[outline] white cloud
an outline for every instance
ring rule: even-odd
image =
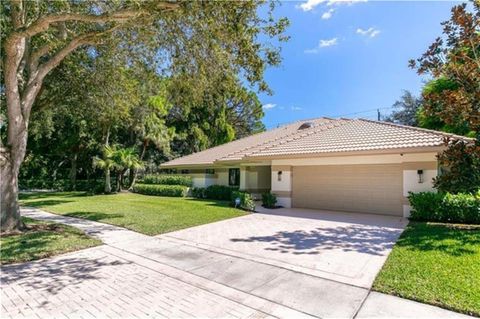
[[[369,27],[371,28],[365,30],[361,28],[358,28],[356,31],[356,33],[361,35],[364,36],[371,37],[371,38],[375,37],[380,34],[380,30],[376,29],[372,27]]]
[[[342,5],[340,4],[352,5],[356,3],[368,2],[368,0],[329,0],[327,4],[327,5],[331,6],[332,5]]]
[[[338,43],[338,38],[331,38],[333,39],[320,40],[318,46],[312,49],[307,49],[303,52],[310,54],[312,54],[319,53],[320,49],[328,47],[337,45]]]
[[[326,20],[331,18],[333,13],[336,10],[332,8],[322,14],[321,19],[322,19]]]
[[[323,3],[325,3],[329,6],[334,5],[339,5],[344,4],[351,5],[355,3],[363,2],[367,2],[369,0],[307,0],[307,1],[297,6],[297,8],[299,8],[303,10],[304,11],[310,11],[312,10],[317,6]]]
[[[268,104],[265,104],[261,107],[266,110],[271,109],[277,106],[275,105],[277,104],[270,103],[266,103]]]
[[[309,11],[313,9],[313,8],[326,1],[327,0],[307,0],[307,1],[303,3],[298,6],[296,6],[300,8],[304,11]]]
[[[291,109],[293,111],[299,111],[303,109],[300,107],[292,106]]]
[[[320,40],[319,45],[320,48],[325,47],[333,46],[338,44],[338,38],[331,38],[333,39],[325,40]]]

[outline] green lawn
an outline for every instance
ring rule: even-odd
[[[396,244],[382,270],[375,280],[373,289],[379,291],[461,312],[472,315],[480,316],[480,226],[466,226],[411,222]]]
[[[0,264],[5,264],[21,262],[43,258],[59,254],[95,246],[101,244],[101,241],[90,237],[86,235],[81,231],[72,227],[54,223],[38,221],[27,218],[22,218],[27,227],[26,231],[20,234],[14,234],[0,237],[0,247],[1,251],[0,258]]]
[[[112,195],[95,195],[91,196],[80,192],[64,192],[62,193],[46,193],[24,194],[20,196],[22,205],[37,207],[53,213],[97,221],[120,226],[149,235],[156,235],[181,229],[244,215],[244,211],[230,207],[227,201],[203,200],[184,198],[149,196],[131,193],[124,193]]]

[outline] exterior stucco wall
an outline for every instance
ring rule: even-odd
[[[272,193],[277,194],[278,204],[287,207],[291,207],[292,201],[291,193],[292,191],[292,166],[355,165],[382,164],[401,164],[402,191],[398,193],[399,200],[402,204],[403,216],[408,218],[411,207],[409,206],[407,197],[409,192],[433,191],[433,178],[437,176],[437,161],[436,157],[437,153],[428,153],[387,154],[351,156],[339,156],[308,158],[284,159],[272,160],[271,189]],[[419,183],[418,170],[423,170],[423,182]],[[281,181],[278,181],[278,172],[282,170],[282,176]]]
[[[404,217],[410,216],[410,212],[412,208],[409,204],[408,198],[407,197],[410,192],[414,193],[421,192],[435,191],[434,186],[433,180],[438,174],[437,161],[432,161],[430,162],[415,162],[403,163],[403,198],[404,196],[403,205],[403,213]],[[423,182],[420,182],[418,173],[418,169],[423,171]]]
[[[271,184],[271,180],[270,175],[271,173],[270,166],[253,166],[251,167],[247,167],[246,172],[246,190],[247,190],[253,193],[262,193],[270,190]]]
[[[288,208],[292,207],[291,191],[292,189],[292,167],[289,165],[275,165],[277,166],[271,165],[271,192],[277,196],[277,205],[279,205]],[[281,172],[280,177],[279,172]]]
[[[221,169],[217,169],[215,170],[217,177],[216,184],[226,186],[230,185],[229,184],[228,177],[229,179],[228,170],[223,168]]]
[[[217,183],[217,176],[213,174],[190,174],[188,175],[192,176],[193,187],[202,188],[204,188]]]

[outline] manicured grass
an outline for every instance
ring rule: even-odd
[[[468,226],[411,222],[396,244],[374,283],[373,289],[379,291],[461,312],[472,315],[480,316],[480,226]]]
[[[53,213],[97,221],[120,226],[149,235],[156,235],[181,229],[244,215],[244,211],[229,207],[229,202],[210,200],[201,200],[195,199],[151,196],[129,193],[124,193],[112,195],[95,195],[91,196],[80,192],[64,192],[62,193],[45,193],[25,194],[21,195],[21,203],[26,206],[38,207]]]
[[[0,260],[0,264],[5,264],[23,262],[47,257],[63,253],[100,245],[101,241],[88,236],[81,231],[72,227],[54,223],[39,221],[27,218],[22,218],[27,228],[24,232],[0,237],[0,245],[1,249]]]

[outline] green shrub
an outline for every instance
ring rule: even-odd
[[[208,186],[205,190],[205,198],[219,200],[230,200],[232,195],[232,192],[238,190],[238,187],[233,187],[218,185],[210,185],[212,186]]]
[[[188,190],[189,189],[187,186],[177,185],[166,185],[144,184],[135,184],[133,188],[133,192],[142,194],[147,195],[164,196],[173,197],[183,197],[187,196]]]
[[[191,176],[177,175],[158,174],[154,175],[150,175],[145,175],[141,181],[144,184],[148,184],[169,185],[181,185],[191,187],[192,185],[192,180]]]
[[[250,193],[239,191],[233,191],[231,194],[231,201],[232,205],[243,209],[249,211],[254,211],[255,209],[255,205],[254,201]],[[239,198],[240,202],[239,206],[236,206],[236,199]]]
[[[422,192],[420,193],[410,193],[409,200],[413,208],[411,214],[410,219],[415,220],[428,221],[473,224],[480,224],[480,193],[474,194],[469,194],[461,193],[457,194],[445,193]]]
[[[262,205],[267,208],[275,208],[276,206],[277,200],[276,195],[275,195],[271,193],[266,193],[262,194]]]
[[[194,188],[192,188],[192,192],[191,193],[192,197],[197,198],[203,199],[206,198],[206,188],[196,187]]]
[[[22,190],[43,189],[53,190],[58,191],[69,191],[74,190],[73,186],[69,179],[47,180],[43,179],[39,179],[25,180],[21,179],[18,187]],[[75,191],[84,191],[92,193],[99,193],[103,192],[104,188],[104,180],[103,179],[99,180],[77,180],[75,184]]]

